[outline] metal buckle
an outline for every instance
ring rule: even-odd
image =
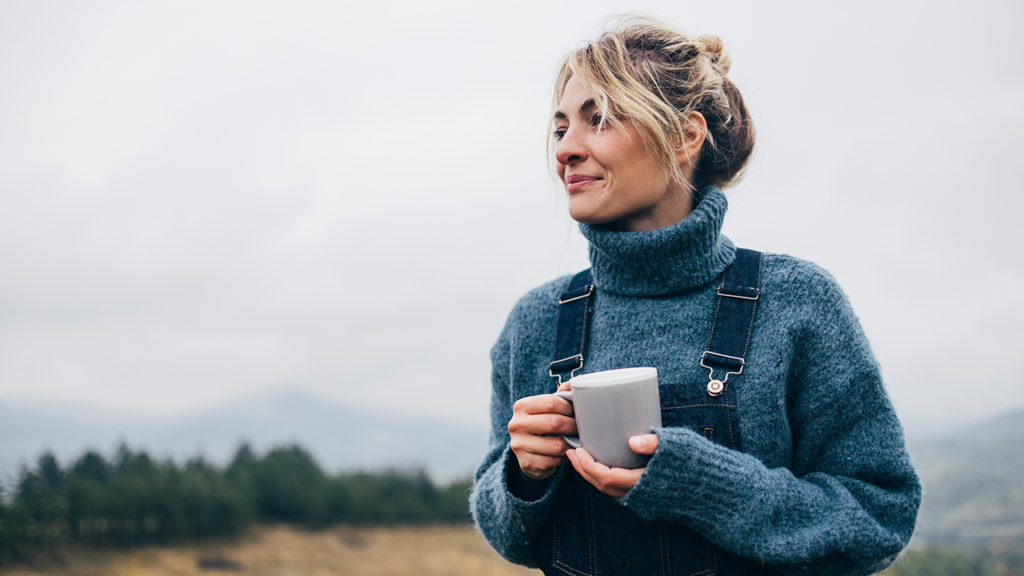
[[[591,296],[594,290],[594,285],[589,284],[585,286],[586,292],[580,295],[569,298],[564,300],[560,298],[558,304],[565,304],[589,297]]]
[[[723,388],[729,377],[729,376],[742,374],[745,364],[744,358],[730,356],[709,351],[705,351],[701,357],[700,365],[709,370],[709,393],[713,396],[717,396],[721,393],[721,389],[717,385],[718,393],[712,392],[711,385],[716,382],[719,382]],[[727,371],[724,377],[719,381],[715,380],[714,375],[714,367],[706,364],[705,360],[709,354],[715,356],[731,359],[739,362],[740,366],[738,371]]]
[[[557,380],[558,384],[562,385],[562,374],[560,373],[556,374],[551,367],[562,362],[574,359],[578,359],[578,365],[569,372],[569,378],[572,379],[577,371],[581,369],[583,365],[583,354],[577,354],[572,356],[554,361],[549,364],[549,375]]]
[[[755,295],[751,297],[723,292],[723,287],[720,286],[716,291],[718,296],[722,297],[726,297],[738,299],[751,301],[755,301],[759,300],[759,289],[755,289]]]

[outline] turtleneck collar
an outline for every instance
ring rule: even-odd
[[[735,245],[720,233],[728,203],[723,192],[716,188],[710,187],[701,191],[699,203],[686,218],[670,226],[648,231],[630,232],[615,231],[580,223],[580,230],[589,243],[589,252],[595,283],[599,290],[626,296],[656,296],[684,292],[708,283],[723,271],[734,259]]]

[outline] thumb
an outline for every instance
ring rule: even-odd
[[[658,437],[654,434],[645,434],[643,435],[637,435],[629,438],[629,444],[631,449],[638,454],[651,455],[656,451],[658,444]]]

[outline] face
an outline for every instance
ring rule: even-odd
[[[649,230],[675,224],[690,213],[690,198],[686,192],[647,151],[638,132],[631,123],[602,117],[593,97],[576,78],[572,76],[567,84],[554,116],[554,128],[557,145],[555,152],[559,175],[566,187],[569,199],[569,211],[572,218],[581,223],[601,225],[619,230],[632,231]]]

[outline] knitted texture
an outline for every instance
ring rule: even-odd
[[[921,494],[918,478],[906,451],[902,429],[885,391],[878,366],[853,311],[835,280],[818,266],[788,256],[765,253],[762,263],[761,290],[743,373],[726,382],[737,404],[742,453],[712,442],[689,429],[668,427],[657,430],[659,445],[636,486],[619,501],[646,520],[662,519],[684,524],[726,550],[759,561],[784,574],[860,575],[874,573],[891,563],[911,538]],[[709,377],[698,361],[709,339],[715,306],[717,279],[734,258],[735,246],[719,233],[728,203],[720,190],[709,188],[691,215],[673,226],[646,232],[616,232],[581,224],[588,241],[597,294],[584,373],[633,366],[656,366],[661,386],[703,386]],[[495,549],[510,561],[534,566],[536,540],[550,512],[566,463],[550,480],[541,498],[529,502],[514,496],[506,482],[512,461],[507,426],[516,399],[554,391],[555,382],[548,374],[557,317],[557,297],[570,281],[566,276],[532,290],[515,305],[493,349],[490,449],[476,472],[470,508],[479,529]]]

